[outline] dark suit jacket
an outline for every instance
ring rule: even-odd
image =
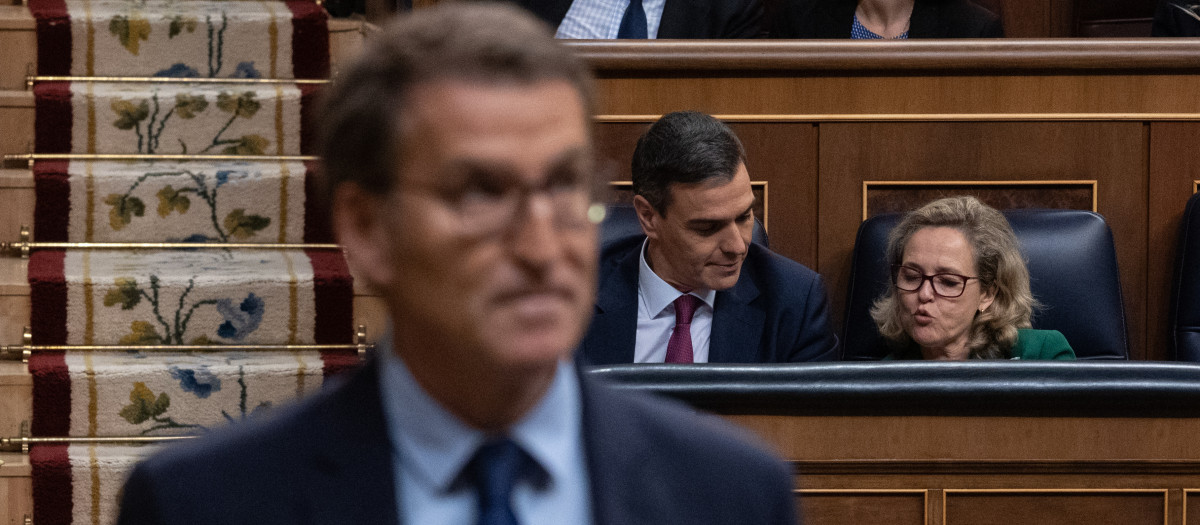
[[[264,525],[397,524],[398,520],[391,448],[380,398],[377,365],[372,362],[343,382],[328,387],[310,399],[263,420],[242,423],[187,443],[171,446],[135,468],[125,487],[119,524],[244,524]],[[595,524],[690,524],[795,523],[791,479],[783,466],[759,448],[748,446],[741,435],[714,417],[692,413],[671,404],[611,390],[584,376],[581,381],[585,443]]]
[[[722,39],[761,38],[766,30],[762,27],[763,8],[760,0],[666,0],[657,38],[662,39]],[[574,0],[514,0],[555,28],[560,25]]]
[[[967,0],[916,0],[910,20],[909,38],[999,38],[1004,36],[1002,24],[998,16]],[[771,27],[771,38],[827,39],[849,39],[858,0],[785,0],[780,13]]]
[[[1200,36],[1200,21],[1188,14],[1183,9],[1194,5],[1194,0],[1160,0],[1153,18],[1152,31],[1152,36],[1161,37],[1193,37]]]
[[[731,289],[717,292],[710,340],[709,363],[762,363],[836,360],[837,340],[830,328],[827,295],[819,274],[752,242],[738,281]],[[601,259],[600,279],[594,318],[580,349],[585,361],[596,365],[632,363],[634,358],[638,303],[638,271],[640,264],[640,251],[644,237],[638,236],[606,248]]]

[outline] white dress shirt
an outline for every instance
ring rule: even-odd
[[[390,344],[380,344],[380,387],[389,437],[393,447],[393,466],[398,514],[404,524],[437,525],[457,525],[475,523],[478,515],[478,494],[474,487],[459,480],[461,472],[488,436],[464,423],[446,410],[420,387],[401,359],[392,353]],[[512,502],[514,513],[520,523],[534,524],[551,523],[591,524],[591,503],[581,425],[582,403],[578,377],[571,362],[560,362],[552,383],[542,400],[508,431],[507,435],[534,459],[546,476],[546,486],[535,486],[533,480],[524,479],[513,488]]]
[[[555,36],[561,39],[615,39],[625,12],[631,0],[575,0],[562,20]],[[666,0],[643,0],[643,8],[646,14],[648,38],[653,39],[657,36]]]
[[[673,302],[684,294],[655,274],[646,261],[647,239],[641,248],[638,281],[638,311],[634,363],[665,363],[668,342],[675,328],[675,310]],[[707,363],[716,292],[712,290],[692,290],[690,294],[703,300],[694,313],[690,328],[694,363]]]

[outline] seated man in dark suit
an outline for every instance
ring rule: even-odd
[[[726,39],[761,38],[766,30],[762,27],[763,7],[760,0],[515,0],[548,23],[557,28],[556,37],[572,39],[610,39],[619,38],[642,39]]]
[[[795,523],[791,478],[783,465],[724,423],[665,402],[612,390],[579,373],[572,358],[592,309],[597,261],[590,123],[592,88],[587,66],[552,39],[549,28],[513,7],[447,3],[403,18],[369,39],[363,56],[343,70],[330,86],[323,115],[323,155],[335,229],[352,264],[385,301],[391,315],[391,335],[362,369],[301,404],[164,450],[134,469],[124,490],[120,524],[694,524]]]
[[[606,247],[600,269],[600,285],[593,322],[582,344],[582,352],[590,364],[677,362],[765,363],[827,360],[836,359],[836,338],[830,329],[826,291],[819,276],[811,270],[752,242],[754,198],[742,144],[729,127],[704,113],[678,112],[661,117],[639,140],[632,161],[633,203],[645,237]]]

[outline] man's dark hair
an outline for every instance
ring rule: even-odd
[[[370,193],[385,194],[391,189],[402,161],[399,153],[410,105],[408,95],[413,87],[423,83],[450,80],[485,85],[526,85],[551,80],[567,81],[577,89],[589,117],[593,108],[593,87],[589,69],[578,57],[555,41],[549,27],[520,9],[509,5],[468,2],[444,2],[436,7],[418,10],[398,18],[376,34],[369,35],[366,47],[356,60],[338,74],[324,94],[320,122],[325,196],[342,183],[355,183]]]
[[[692,111],[683,111],[665,114],[639,139],[632,160],[632,180],[634,194],[644,197],[659,214],[664,215],[671,201],[670,185],[674,183],[695,183],[713,179],[728,181],[736,174],[738,166],[746,160],[742,143],[726,124],[706,114]]]

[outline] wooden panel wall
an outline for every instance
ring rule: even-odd
[[[935,417],[906,415],[863,416],[725,415],[760,436],[793,464],[798,507],[807,525],[847,525],[865,523],[921,524],[926,525],[1013,523],[1064,524],[1180,524],[1200,522],[1200,457],[1191,446],[1200,418],[1049,417],[984,417],[956,414]]]
[[[817,128],[811,123],[734,122],[731,126],[745,145],[748,159],[747,165],[752,181],[765,183],[768,209],[768,228],[772,249],[816,269],[818,225],[811,217],[817,207]],[[628,181],[630,177],[630,161],[637,139],[648,127],[651,119],[640,119],[636,121],[618,121],[602,122],[597,125],[596,138],[603,169],[613,181]]]
[[[955,182],[954,189],[979,194],[993,202],[1076,208],[1093,197],[1096,210],[1108,219],[1117,247],[1133,359],[1168,359],[1168,312],[1179,217],[1200,176],[1200,69],[1195,64],[1200,42],[1020,41],[962,46],[944,42],[890,45],[811,43],[674,43],[667,45],[583,43],[574,44],[597,68],[602,103],[598,117],[600,149],[615,162],[614,178],[628,177],[628,158],[639,131],[664,112],[687,109],[705,111],[727,119],[746,143],[751,179],[769,181],[772,248],[821,272],[829,286],[835,321],[840,326],[856,228],[864,215],[864,182]],[[873,196],[876,203],[918,202],[936,192],[927,187],[894,185]],[[1029,182],[1066,181],[1031,198],[1028,188],[995,186],[995,181]]]

